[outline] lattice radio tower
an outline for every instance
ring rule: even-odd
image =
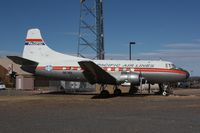
[[[80,16],[79,31],[78,50],[77,55],[81,57],[85,57],[94,59],[98,59],[103,60],[104,58],[104,44],[103,17],[103,5],[102,0],[80,0]]]

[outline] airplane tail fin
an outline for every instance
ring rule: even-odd
[[[39,29],[29,29],[27,33],[27,37],[26,37],[24,49],[23,54],[23,58],[34,61],[35,62],[39,62],[39,63],[43,62],[49,63],[56,60],[56,61],[61,60],[80,60],[81,58],[68,55],[57,52],[48,47],[45,43],[42,37]]]
[[[29,31],[28,29],[26,40],[25,41],[25,45],[45,45],[44,41],[43,40],[39,29],[30,29]]]
[[[48,49],[48,47],[46,46],[42,37],[39,29],[29,29],[27,33],[26,39],[25,40],[25,44],[22,57],[24,58],[38,62],[41,60],[41,56],[42,56],[46,49]]]

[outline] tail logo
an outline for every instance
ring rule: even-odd
[[[50,71],[54,68],[50,65],[46,65],[48,66],[45,66],[45,70]]]
[[[42,39],[26,39],[25,41],[25,45],[45,45]]]

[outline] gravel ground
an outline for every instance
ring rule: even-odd
[[[179,89],[175,91],[175,95],[166,97],[150,95],[135,95],[137,96],[124,95],[120,97],[113,97],[105,99],[99,99],[93,95],[89,94],[66,94],[58,93],[40,94],[40,92],[30,92],[6,90],[7,91],[0,91],[0,133],[33,133],[37,132],[44,133],[107,133],[145,133],[149,132],[154,133],[200,133],[200,89],[182,90]]]

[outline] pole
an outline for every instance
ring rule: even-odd
[[[131,45],[137,44],[134,42],[130,42],[129,45],[129,60],[131,60],[131,58],[132,56],[131,57],[132,52]]]
[[[131,60],[131,44],[129,44],[129,60]]]

